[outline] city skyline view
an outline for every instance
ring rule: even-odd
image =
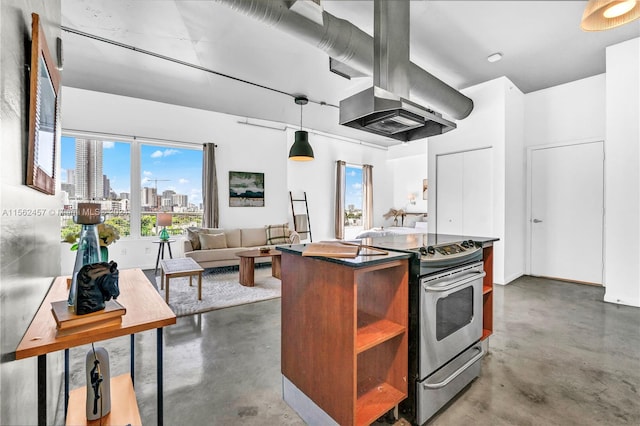
[[[145,144],[140,146],[141,150],[141,188],[157,188],[158,196],[165,191],[173,191],[177,194],[186,195],[189,203],[199,207],[202,202],[201,182],[202,170],[202,151],[198,149],[189,149]],[[126,142],[104,140],[102,144],[103,151],[102,160],[102,173],[108,178],[110,187],[119,197],[121,193],[131,193],[131,163],[130,144]],[[61,150],[61,174],[63,182],[70,183],[75,182],[68,182],[67,170],[76,170],[76,138],[63,135]],[[72,199],[76,194],[69,194]]]
[[[362,168],[357,166],[350,165],[346,165],[345,176],[345,209],[350,205],[354,205],[355,209],[362,210]]]

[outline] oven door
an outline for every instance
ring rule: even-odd
[[[454,358],[479,340],[482,335],[482,282],[485,275],[482,262],[478,262],[433,276],[424,277],[421,281],[420,304],[420,366],[419,377],[423,379]]]

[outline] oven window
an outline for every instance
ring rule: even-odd
[[[473,318],[473,287],[469,286],[462,289],[443,298],[438,298],[436,306],[436,338],[439,341],[454,333],[471,322]]]

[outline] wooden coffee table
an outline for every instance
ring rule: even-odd
[[[262,252],[259,250],[250,250],[236,253],[236,256],[240,257],[239,276],[239,281],[241,285],[248,286],[254,286],[255,282],[254,280],[255,264],[255,258],[266,257],[272,257],[272,276],[276,278],[280,279],[281,275],[281,252],[272,248],[269,252]]]
[[[200,265],[191,258],[177,258],[175,259],[164,259],[160,261],[162,273],[161,274],[161,290],[165,288],[165,301],[168,305],[169,297],[169,280],[172,278],[189,276],[189,286],[192,286],[192,276],[198,276],[198,300],[202,300],[202,273],[204,270]]]

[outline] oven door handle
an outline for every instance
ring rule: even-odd
[[[426,383],[422,383],[423,387],[430,389],[438,389],[443,387],[447,385],[466,370],[468,368],[477,361],[481,359],[485,354],[484,350],[480,346],[473,349],[479,350],[479,353],[444,380],[441,382],[432,384]]]
[[[464,285],[468,283],[485,277],[486,273],[483,271],[481,272],[473,273],[472,275],[459,281],[459,279],[446,281],[444,283],[436,285],[427,285],[423,284],[425,291],[442,292],[447,291],[454,288]]]

